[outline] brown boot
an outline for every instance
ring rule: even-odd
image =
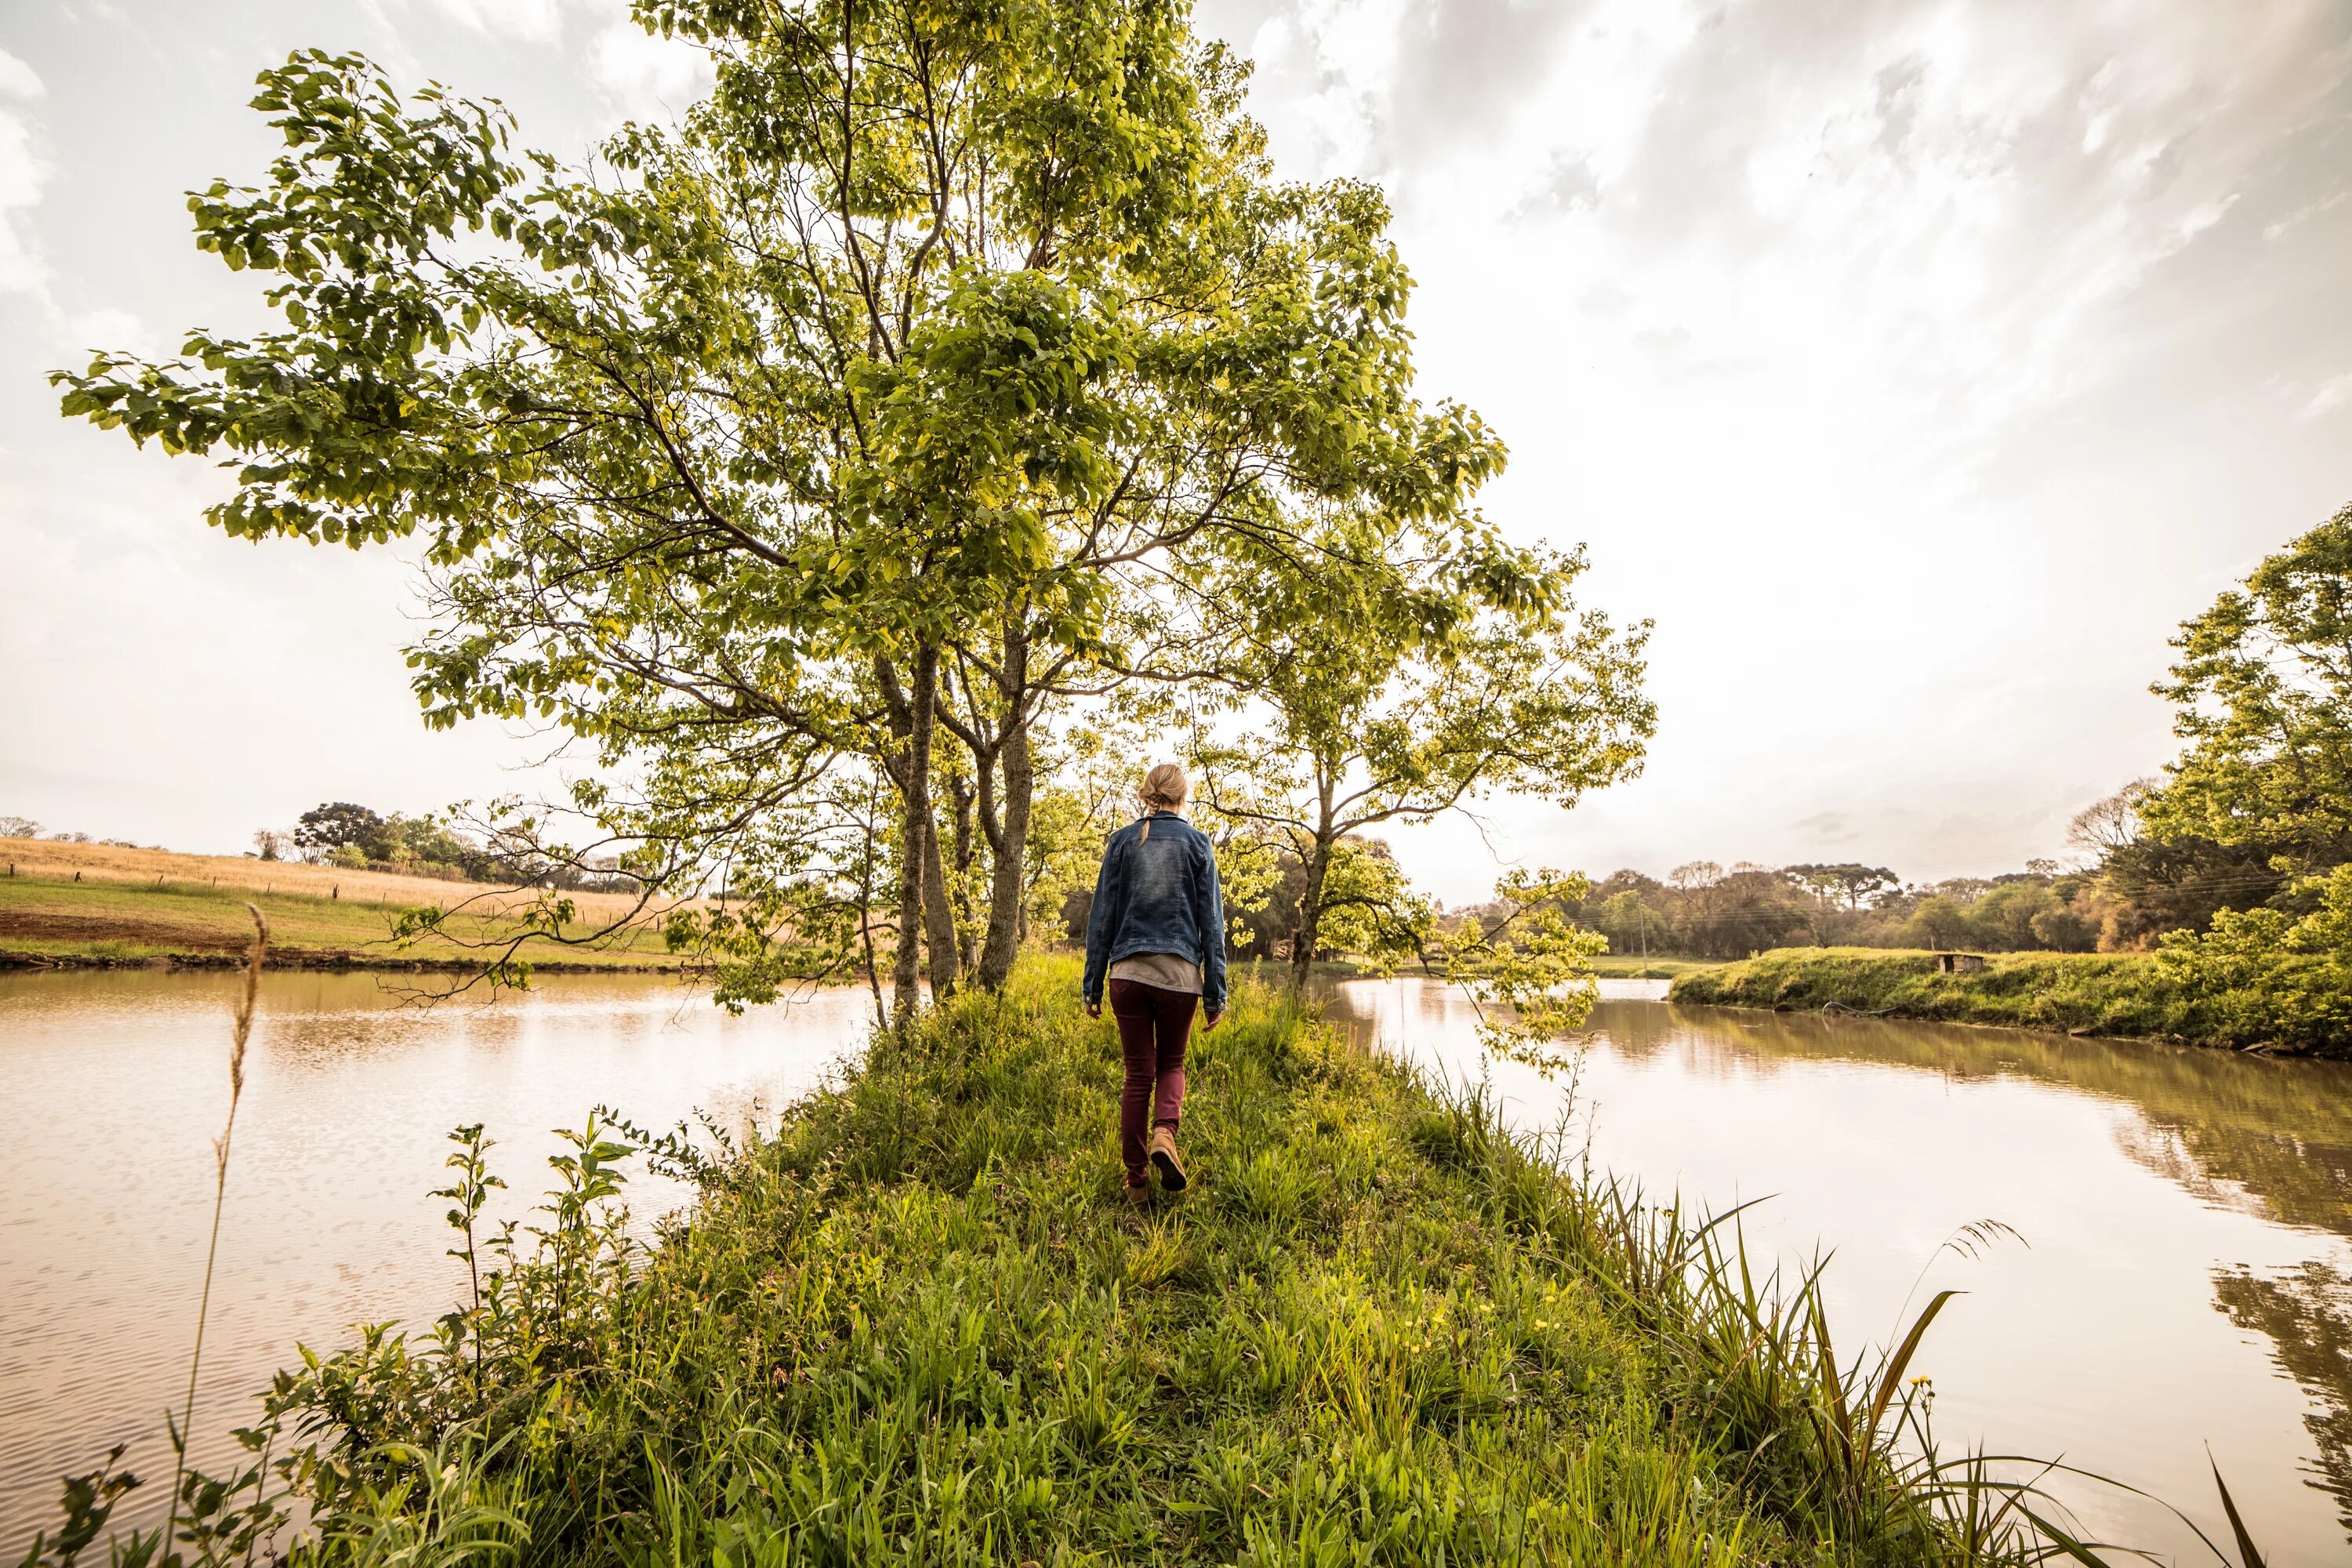
[[[1123,1188],[1128,1204],[1134,1209],[1142,1210],[1149,1207],[1150,1200],[1150,1190],[1149,1184],[1126,1184]]]
[[[1149,1148],[1149,1159],[1159,1173],[1162,1189],[1171,1192],[1181,1191],[1187,1186],[1187,1179],[1181,1153],[1177,1147],[1172,1129],[1162,1126],[1153,1129]]]

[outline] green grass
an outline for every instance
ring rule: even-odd
[[[394,944],[390,929],[402,906],[178,882],[72,881],[16,876],[0,879],[0,952],[65,962],[136,963],[174,959],[233,962],[251,938],[247,902],[258,905],[270,923],[273,963],[298,963],[327,953],[350,954],[356,962],[461,962],[470,953],[460,942],[431,936],[404,947]],[[591,948],[563,948],[535,941],[521,954],[538,963],[626,968],[675,963],[656,931],[631,931],[615,942]],[[453,917],[450,929],[464,942],[492,942],[520,931],[519,922],[500,917]],[[480,889],[454,883],[447,896],[453,902]]]
[[[1990,955],[1982,970],[1948,974],[1937,972],[1932,953],[1862,948],[1788,948],[1677,979],[1670,995],[1674,1002],[1803,1010],[1831,1006],[1902,1017],[2126,1037],[2162,1037],[2197,1044],[2240,1047],[2258,1045],[2328,1056],[2352,1053],[2352,1042],[2284,1006],[2265,1006],[2260,995],[2197,994],[2152,955],[2031,952]]]
[[[1004,997],[965,996],[744,1149],[667,1152],[700,1178],[700,1206],[648,1255],[596,1206],[627,1151],[594,1122],[581,1131],[536,1244],[485,1245],[483,1289],[416,1344],[383,1331],[281,1375],[253,1439],[286,1473],[197,1486],[193,1533],[233,1553],[298,1504],[313,1522],[300,1562],[601,1563],[1951,1564],[2032,1560],[2018,1512],[1995,1526],[1980,1470],[1898,1458],[1921,1434],[1897,1358],[1839,1369],[1809,1280],[1780,1293],[1751,1275],[1730,1233],[1566,1174],[1543,1148],[1504,1131],[1487,1098],[1446,1094],[1246,984],[1220,1031],[1195,1038],[1184,1127],[1193,1189],[1139,1217],[1120,1198],[1113,1122],[1118,1063],[1109,1026],[1077,1015],[1073,962],[1030,961]],[[474,1147],[460,1141],[453,1222],[479,1196]]]

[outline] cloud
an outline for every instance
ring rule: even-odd
[[[46,296],[47,271],[31,231],[30,215],[38,205],[50,168],[38,145],[35,118],[28,107],[46,97],[45,86],[29,64],[0,48],[0,292],[25,292]]]
[[[1806,841],[1832,846],[1850,844],[1859,837],[1859,831],[1850,816],[1843,812],[1824,810],[1813,813],[1792,823],[1790,827]]]
[[[561,0],[436,0],[440,10],[473,32],[512,38],[525,43],[551,44],[560,37],[562,14]]]
[[[585,53],[590,78],[608,101],[626,118],[640,121],[669,120],[709,91],[714,76],[708,53],[682,40],[652,36],[625,16],[603,27],[591,38]]]
[[[2334,377],[2323,384],[2300,411],[2296,417],[2306,420],[2318,417],[2352,400],[2352,372]]]

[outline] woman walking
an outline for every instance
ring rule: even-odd
[[[1100,1016],[1106,987],[1119,1035],[1125,1068],[1119,1128],[1129,1203],[1139,1207],[1149,1203],[1147,1162],[1168,1192],[1182,1190],[1187,1179],[1176,1138],[1185,1085],[1184,1057],[1196,1005],[1204,1014],[1204,1028],[1214,1030],[1225,1007],[1225,928],[1214,852],[1208,837],[1182,818],[1190,784],[1181,766],[1164,763],[1150,769],[1138,793],[1144,816],[1109,837],[1088,921],[1083,997],[1089,1016]]]

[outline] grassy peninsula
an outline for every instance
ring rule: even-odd
[[[1118,1067],[1110,1030],[1073,1008],[1074,963],[1032,958],[1003,995],[971,994],[876,1046],[860,1068],[746,1148],[653,1147],[698,1175],[700,1205],[648,1253],[596,1214],[638,1133],[590,1123],[534,1247],[470,1237],[485,1283],[425,1343],[372,1331],[362,1344],[282,1374],[254,1441],[283,1458],[294,1489],[204,1490],[226,1537],[264,1527],[298,1500],[316,1521],[299,1561],[448,1560],[469,1552],[526,1563],[1956,1563],[2022,1560],[1986,1522],[1990,1492],[1895,1458],[1897,1428],[1916,1436],[1900,1362],[1838,1376],[1809,1293],[1774,1307],[1713,1233],[1579,1179],[1498,1126],[1489,1101],[1445,1095],[1246,984],[1220,1031],[1195,1038],[1186,1121],[1193,1188],[1139,1218],[1118,1197],[1113,1130]],[[454,1223],[479,1195],[477,1150],[460,1138]]]
[[[2352,1054],[2352,1031],[2315,990],[2271,974],[2251,976],[2241,985],[2212,984],[2151,954],[2010,953],[1989,955],[1980,970],[1939,973],[1933,952],[1833,947],[1773,949],[1745,961],[1679,976],[1669,993],[1673,1002],[1792,1010],[1839,1009],[1931,1021],[1993,1025],[2104,1036],[2168,1038],[2191,1044],[2339,1057]]]

